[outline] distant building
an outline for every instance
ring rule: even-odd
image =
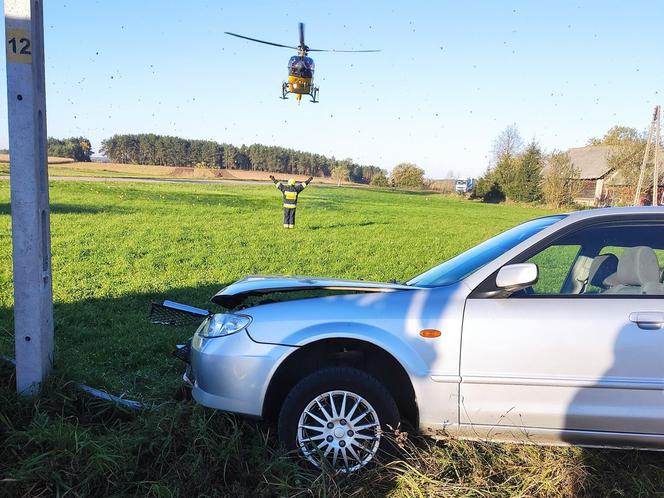
[[[633,201],[634,185],[628,185],[620,173],[610,166],[609,159],[614,148],[608,145],[599,145],[568,149],[568,153],[572,162],[579,173],[579,189],[574,201],[580,204],[595,206],[623,204],[628,204]],[[664,189],[664,150],[659,155],[660,170],[662,170],[660,177],[660,198]]]
[[[599,205],[604,197],[605,184],[615,175],[614,169],[610,166],[608,161],[611,155],[613,148],[612,146],[587,146],[589,147],[574,148],[570,149],[568,153],[573,164],[579,173],[579,181],[581,184],[577,190],[577,194],[574,200],[578,203],[588,205]]]

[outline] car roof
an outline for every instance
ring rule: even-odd
[[[614,216],[626,216],[642,214],[655,214],[664,215],[664,206],[630,206],[626,207],[620,207],[598,208],[576,211],[568,213],[568,221],[577,221],[583,219],[587,219],[595,217]]]

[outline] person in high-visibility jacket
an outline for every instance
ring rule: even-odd
[[[270,175],[270,178],[276,186],[282,193],[283,197],[284,219],[284,228],[294,228],[295,224],[295,215],[298,196],[314,178],[310,176],[306,181],[297,183],[295,179],[289,179],[287,183],[284,183],[276,180],[274,176]]]

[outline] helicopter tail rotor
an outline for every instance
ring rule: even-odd
[[[306,47],[305,43],[304,32],[304,24],[305,23],[301,22],[299,24],[299,38],[300,48],[302,48]]]

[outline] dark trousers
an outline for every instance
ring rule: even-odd
[[[295,223],[295,213],[296,209],[294,208],[284,208],[284,226],[290,228],[294,227]]]

